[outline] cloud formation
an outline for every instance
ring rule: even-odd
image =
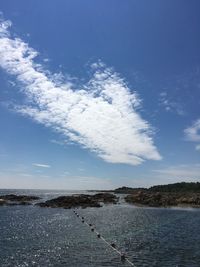
[[[198,151],[200,151],[200,144],[196,145],[195,149]]]
[[[52,167],[50,165],[37,163],[33,163],[32,165],[36,167],[48,168]]]
[[[200,119],[199,119],[193,123],[193,125],[185,129],[184,132],[186,136],[186,138],[188,141],[199,142],[200,142]]]
[[[135,91],[132,94],[125,81],[115,72],[111,68],[107,68],[103,63],[99,62],[92,65],[93,72],[93,76],[88,83],[78,86],[70,82],[63,82],[57,77],[49,72],[44,70],[41,64],[36,64],[34,60],[38,53],[27,44],[18,38],[13,38],[9,30],[11,23],[10,21],[1,21],[0,30],[0,65],[9,75],[14,75],[21,86],[21,90],[27,97],[29,101],[29,105],[19,106],[15,109],[22,114],[30,117],[36,121],[61,133],[70,141],[76,143],[89,150],[96,153],[99,157],[108,162],[117,163],[124,163],[133,165],[137,165],[141,163],[145,160],[160,160],[161,156],[153,143],[151,127],[148,122],[141,118],[138,110],[140,105],[140,101]]]
[[[175,113],[178,115],[182,116],[186,114],[185,113],[183,109],[181,104],[173,99],[173,98],[168,96],[167,92],[161,92],[159,98],[159,103],[163,108],[164,106],[165,111]]]
[[[192,126],[189,127],[184,130],[185,135],[186,139],[186,140],[194,142],[200,142],[200,119],[196,120],[192,125]],[[195,147],[196,152],[197,151],[200,151],[200,144],[197,144]]]

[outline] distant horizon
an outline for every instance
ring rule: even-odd
[[[143,188],[147,189],[151,187],[156,186],[165,185],[176,184],[176,182],[168,184],[155,184],[151,186],[145,187],[132,187],[125,185],[120,186],[120,187],[109,189],[57,189],[53,188],[49,189],[43,188],[0,188],[0,190],[41,190],[52,191],[50,190],[59,191],[105,191],[103,190],[108,191],[112,191],[119,188],[124,187],[136,189],[139,188]],[[199,182],[186,181],[188,182],[182,181],[177,183],[197,183]]]

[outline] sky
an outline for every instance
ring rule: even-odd
[[[142,187],[184,181],[200,181],[200,28],[200,2],[196,0],[154,0],[150,1],[146,0],[95,0],[62,0],[58,1],[48,0],[13,1],[9,0],[1,0],[0,13],[0,188],[45,189],[113,189],[121,186]]]

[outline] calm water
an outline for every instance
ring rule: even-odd
[[[130,266],[127,264],[121,263],[118,255],[116,254],[92,233],[86,225],[81,223],[79,219],[73,214],[72,210],[43,208],[35,206],[14,206],[12,207],[0,207],[0,267],[11,266],[19,267],[32,266],[58,266],[77,267]],[[138,267],[148,266],[167,267],[177,266],[186,267],[200,267],[200,210],[161,209],[137,208],[122,203],[121,205],[107,206],[99,209],[95,208],[81,209],[77,211],[87,219],[87,221],[95,224],[98,231],[109,241],[114,241],[121,250],[125,251],[129,258]],[[73,192],[55,191],[29,191],[23,192],[18,190],[14,193],[21,193],[38,195],[46,199],[63,194],[70,194]],[[0,191],[3,195],[6,191]]]

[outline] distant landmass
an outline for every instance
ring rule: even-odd
[[[117,193],[129,194],[125,198],[126,202],[138,205],[156,207],[161,207],[182,206],[186,206],[200,208],[200,182],[193,183],[193,182],[188,183],[186,182],[177,183],[164,185],[159,185],[153,186],[149,188],[135,188],[123,187],[113,190]]]
[[[149,188],[133,188],[124,186],[116,189],[112,192],[121,193],[130,193],[139,191],[158,192],[185,192],[200,193],[200,183],[198,182],[179,182],[181,183],[177,183],[162,185],[156,185]]]

